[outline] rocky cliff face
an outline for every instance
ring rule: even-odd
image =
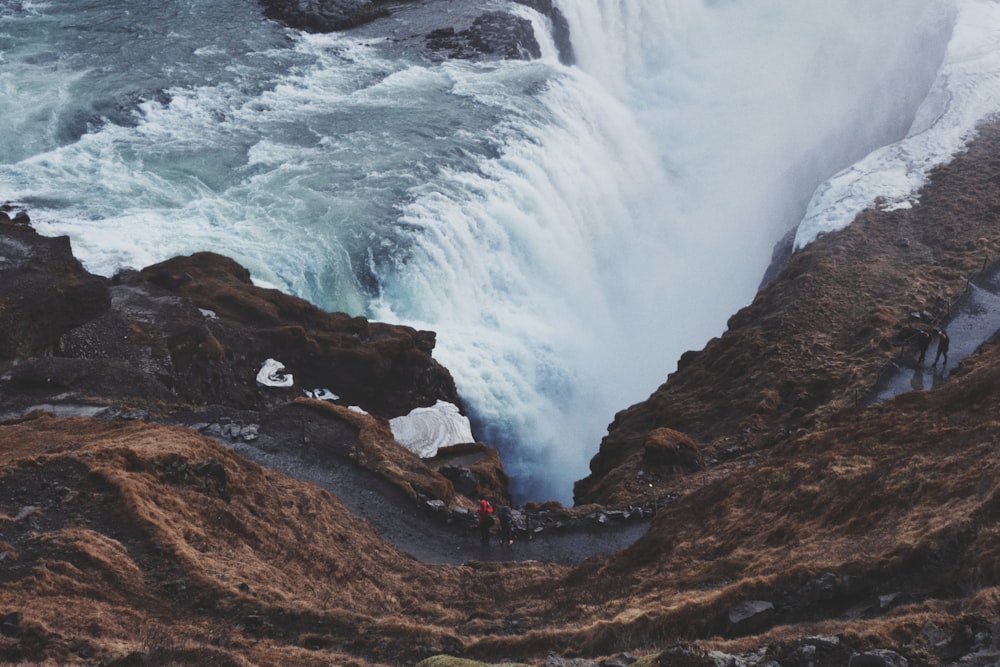
[[[325,388],[338,395],[341,402],[389,419],[440,400],[460,404],[451,375],[432,358],[434,333],[378,323],[338,313],[327,313],[298,298],[252,285],[248,271],[227,258],[210,253],[178,258],[108,280],[88,274],[72,255],[68,238],[43,238],[26,226],[0,222],[0,242],[5,247],[2,273],[2,358],[11,365],[0,390],[7,403],[51,400],[56,392],[67,398],[126,401],[136,407],[226,405],[236,409],[260,409],[277,399],[286,402],[306,389]],[[289,388],[261,388],[255,380],[262,363],[271,357],[280,361],[295,380]]]

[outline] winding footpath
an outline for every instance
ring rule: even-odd
[[[346,460],[335,466],[307,460],[286,451],[274,453],[267,433],[261,433],[259,440],[249,443],[219,442],[258,464],[315,484],[335,494],[351,512],[369,523],[374,531],[381,537],[417,560],[440,564],[461,564],[471,561],[515,561],[534,560],[574,566],[592,555],[607,553],[629,546],[645,533],[651,522],[647,519],[635,519],[582,528],[548,529],[532,536],[531,540],[519,539],[509,548],[502,547],[495,540],[487,546],[480,545],[478,533],[468,525],[450,524],[421,509],[399,489],[374,473]]]
[[[1000,268],[978,278],[975,283],[970,281],[967,292],[955,302],[950,319],[942,325],[950,340],[948,361],[936,367],[929,364],[936,354],[935,342],[928,351],[927,362],[923,365],[901,358],[896,360],[891,368],[883,377],[872,394],[864,403],[870,404],[879,403],[903,393],[934,388],[946,380],[950,372],[961,360],[975,352],[983,343],[1000,330]]]

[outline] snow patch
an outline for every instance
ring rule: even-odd
[[[269,358],[263,362],[256,378],[257,383],[263,386],[276,387],[291,387],[294,383],[294,379],[292,375],[284,370],[285,366],[281,363],[273,359]]]
[[[407,449],[415,453],[422,458],[429,458],[435,456],[439,448],[456,444],[474,442],[469,419],[462,415],[454,404],[439,400],[434,406],[423,408],[416,408],[407,415],[391,419],[390,426],[396,440]]]
[[[824,233],[841,229],[850,224],[861,211],[874,205],[883,210],[898,210],[915,204],[915,192],[925,184],[930,170],[945,163],[962,150],[975,133],[977,124],[996,115],[1000,104],[1000,4],[992,0],[961,0],[957,5],[958,14],[942,67],[931,90],[919,109],[907,135],[903,140],[874,151],[858,162],[829,179],[816,190],[796,234],[795,249],[801,249]]]

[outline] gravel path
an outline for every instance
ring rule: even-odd
[[[949,374],[962,359],[971,354],[984,342],[1000,330],[1000,270],[995,270],[969,284],[969,289],[954,305],[950,319],[943,326],[950,340],[948,361],[931,367],[937,351],[937,341],[933,342],[928,349],[924,364],[918,365],[915,359],[906,357],[896,360],[893,367],[885,374],[867,403],[878,403],[908,391],[929,389],[937,386],[947,378]]]
[[[275,451],[275,440],[262,433],[260,440],[252,443],[221,442],[247,458],[267,467],[315,484],[337,495],[352,512],[368,522],[381,537],[416,559],[429,563],[460,564],[470,561],[509,561],[532,560],[574,565],[593,555],[614,551],[630,545],[645,533],[650,521],[636,519],[583,528],[548,529],[528,539],[519,539],[510,547],[504,548],[495,540],[487,546],[480,545],[478,532],[472,526],[451,524],[418,507],[400,490],[382,478],[347,459],[340,459],[335,463],[308,460],[287,451]]]

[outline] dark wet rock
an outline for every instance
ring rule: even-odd
[[[328,387],[345,402],[390,418],[439,400],[459,403],[450,374],[432,359],[435,333],[371,322],[363,318],[325,312],[300,299],[272,290],[257,288],[251,283],[248,271],[231,260],[208,252],[174,259],[136,273],[119,276],[114,290],[117,312],[149,343],[133,353],[147,366],[164,372],[173,384],[170,389],[190,403],[215,402],[245,409],[302,395],[303,388]],[[289,388],[259,386],[255,379],[263,361],[273,358],[281,362],[295,380]]]
[[[9,202],[0,204],[0,223],[4,223],[11,222],[15,224],[24,225],[30,224],[31,218],[26,211],[17,207]]]
[[[848,667],[908,667],[908,660],[894,651],[880,649],[852,655],[849,661]]]
[[[629,653],[623,653],[619,655],[599,662],[600,667],[626,667],[638,661],[637,657]]]
[[[476,491],[480,481],[479,477],[467,468],[459,466],[447,465],[439,468],[438,471],[455,486],[455,491],[471,498],[476,496]]]
[[[727,635],[738,636],[756,633],[766,628],[772,621],[775,615],[775,606],[769,601],[754,600],[741,602],[731,607],[728,612],[728,617]]]
[[[505,470],[497,450],[483,443],[464,443],[440,448],[434,457],[424,460],[430,467],[437,470],[453,483],[457,492],[474,501],[486,497],[495,503],[509,504],[509,477]]]
[[[16,611],[6,613],[0,616],[0,635],[9,636],[17,636],[21,631],[21,625],[23,617],[22,613]]]
[[[311,32],[330,32],[356,28],[392,16],[405,14],[407,18],[397,22],[379,23],[364,32],[374,38],[385,37],[398,44],[406,44],[405,50],[416,51],[425,49],[438,57],[461,59],[505,59],[526,60],[540,57],[541,49],[531,21],[508,11],[498,10],[483,12],[479,4],[472,2],[446,4],[432,0],[421,2],[388,2],[384,0],[261,0],[266,16],[291,27]],[[572,48],[569,41],[569,26],[564,16],[549,2],[530,0],[520,3],[534,8],[549,19],[562,62],[573,62]],[[415,28],[423,31],[422,44],[405,34]],[[411,8],[419,14],[415,21]]]
[[[548,18],[551,24],[552,36],[558,50],[560,61],[564,64],[571,65],[575,63],[575,55],[572,44],[569,24],[564,14],[553,4],[553,0],[514,0],[519,3],[531,7]]]
[[[387,2],[376,0],[260,0],[266,16],[291,27],[309,32],[321,33],[349,29],[388,15]]]
[[[0,228],[0,362],[4,362],[0,393],[7,406],[69,400],[112,403],[129,400],[131,409],[148,409],[152,406],[222,404],[238,409],[267,408],[303,395],[303,388],[328,387],[345,403],[384,417],[394,417],[441,400],[460,404],[452,377],[432,356],[436,334],[321,310],[301,299],[253,285],[247,270],[225,257],[209,253],[173,259],[141,271],[126,272],[111,280],[88,273],[73,256],[68,237],[45,238],[29,227],[4,222]],[[270,357],[281,361],[296,380],[291,388],[261,387],[254,381],[262,363]],[[253,439],[252,429],[237,434],[243,440]]]
[[[64,333],[98,316],[109,308],[110,302],[107,279],[89,274],[73,255],[69,237],[41,237],[29,226],[0,221],[0,362],[16,358],[42,356],[52,353]]]
[[[510,59],[527,60],[541,56],[540,46],[535,36],[533,26],[529,20],[504,12],[487,12],[475,19],[469,28],[457,31],[453,26],[434,30],[426,36],[427,47],[433,51],[446,53],[450,58],[461,59],[472,59],[488,56]]]

